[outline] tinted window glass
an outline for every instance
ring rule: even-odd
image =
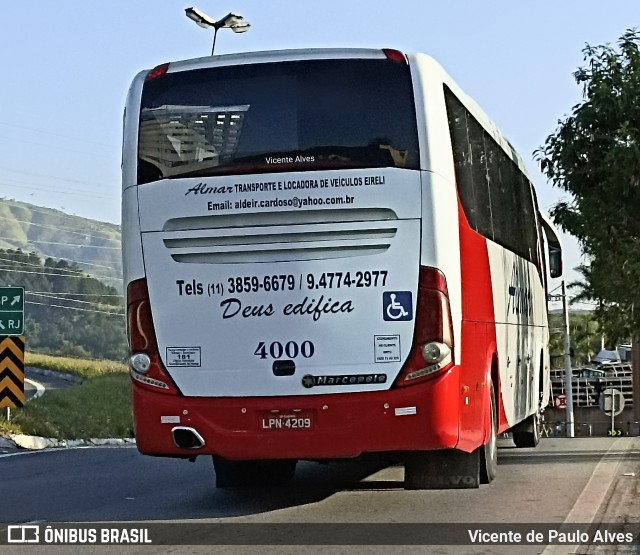
[[[411,80],[408,65],[383,59],[377,60],[316,60],[223,67],[167,74],[145,84],[142,96],[139,145],[139,182],[182,176],[202,176],[219,174],[309,170],[331,168],[399,167],[419,169],[417,128]]]
[[[445,87],[445,99],[448,115],[458,190],[463,209],[470,226],[481,234],[528,260],[538,265],[538,229],[536,221],[534,199],[529,181],[506,152],[468,111],[449,89]]]
[[[521,179],[519,192],[521,197],[519,201],[522,212],[522,244],[526,246],[526,252],[521,255],[534,263],[539,264],[538,255],[539,251],[538,246],[538,226],[536,220],[534,200],[531,185],[525,176],[521,173]]]
[[[454,159],[459,193],[465,214],[471,227],[486,236],[492,238],[493,234],[490,210],[490,200],[486,177],[486,169],[484,159],[484,146],[481,128],[475,124],[468,113],[453,95],[447,94],[446,98],[451,137],[454,148]]]

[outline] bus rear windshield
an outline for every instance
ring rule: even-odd
[[[142,95],[139,137],[138,182],[144,183],[167,178],[232,174],[352,168],[397,167],[411,169],[419,169],[418,142],[414,100],[408,65],[389,60],[348,59],[344,60],[313,60],[208,68],[167,74],[145,83]]]

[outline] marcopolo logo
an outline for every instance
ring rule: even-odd
[[[379,384],[386,383],[387,379],[387,374],[381,374],[347,375],[325,376],[315,376],[307,374],[302,379],[302,385],[306,388],[312,388],[316,386],[344,386],[366,384]]]

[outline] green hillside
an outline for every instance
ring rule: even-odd
[[[41,207],[4,198],[0,200],[0,249],[20,250],[26,253],[35,253],[43,260],[50,258],[57,260],[63,259],[78,266],[85,273],[121,290],[122,265],[121,258],[121,235],[119,226],[67,214],[58,210]]]
[[[61,355],[120,360],[126,355],[125,323],[122,292],[120,229],[115,225],[69,215],[59,211],[0,198],[0,286],[19,286],[25,289],[25,334],[27,351]]]

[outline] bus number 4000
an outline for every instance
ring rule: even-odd
[[[270,357],[274,359],[279,359],[283,358],[294,359],[300,356],[307,359],[313,357],[315,350],[315,345],[310,341],[306,340],[299,344],[294,341],[288,341],[285,345],[278,341],[271,342],[268,347],[264,341],[260,341],[253,354],[263,359]]]

